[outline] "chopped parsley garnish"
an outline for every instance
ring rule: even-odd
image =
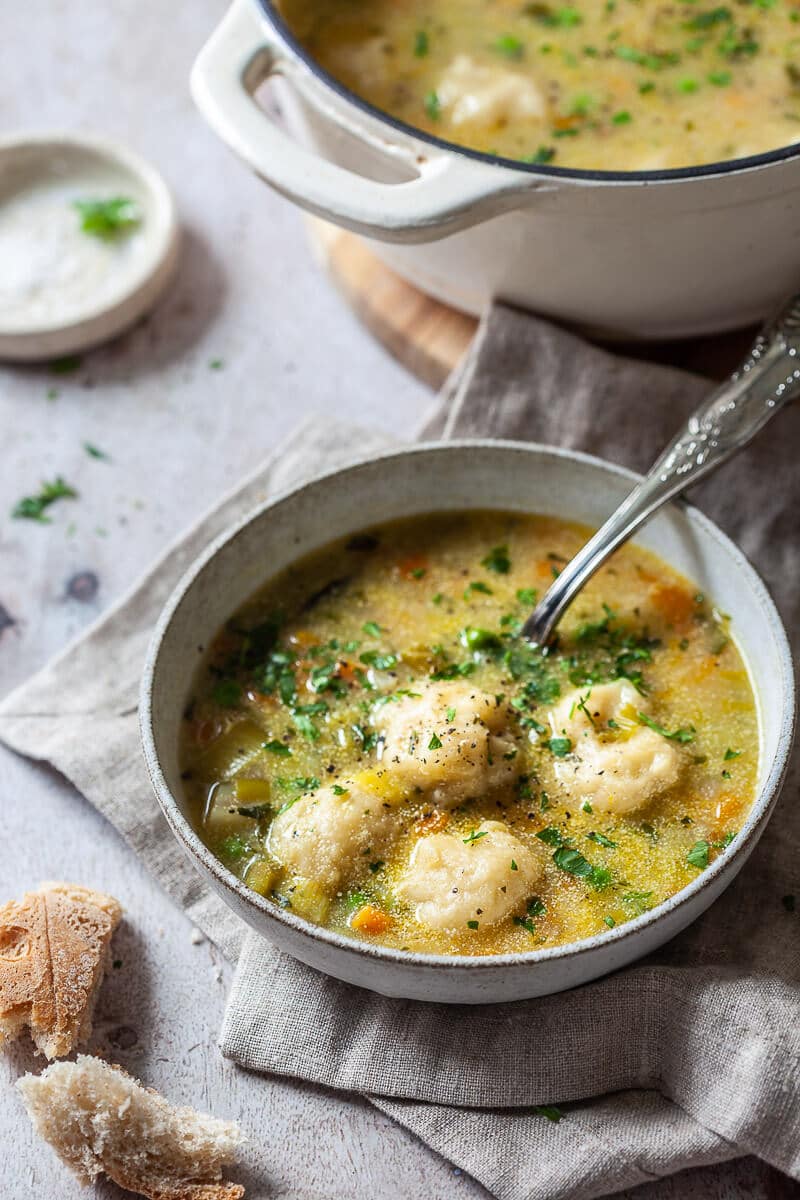
[[[564,1118],[564,1114],[557,1106],[551,1105],[539,1105],[533,1107],[533,1113],[538,1116],[541,1116],[554,1123],[558,1123]]]
[[[460,633],[460,641],[464,647],[473,651],[499,648],[502,644],[500,637],[491,631],[484,629],[468,626]]]
[[[511,562],[508,551],[507,545],[502,545],[493,548],[481,562],[481,565],[487,569],[499,574],[508,574],[511,568]]]
[[[448,707],[446,714],[446,718],[448,722],[452,722],[455,718],[456,714],[456,709],[453,707]]]
[[[473,844],[487,835],[488,831],[471,830],[468,836],[462,839],[463,843],[468,845]]]
[[[653,719],[642,712],[637,712],[637,719],[639,723],[651,729],[666,739],[685,744],[693,742],[695,738],[696,731],[693,726],[679,728],[673,731],[669,731]]]
[[[220,845],[220,849],[223,855],[227,858],[234,861],[242,858],[247,851],[247,845],[245,841],[237,835],[232,835],[223,839]]]
[[[429,52],[429,34],[424,30],[418,30],[415,34],[413,54],[417,57],[425,57]]]
[[[468,928],[475,930],[479,929],[479,922],[476,920],[470,920],[466,922]]]
[[[493,591],[489,585],[482,581],[471,581],[468,585],[464,593],[464,597],[467,601],[471,598],[471,594],[476,592],[487,595],[492,595]]]
[[[621,899],[623,903],[633,916],[641,915],[652,907],[652,903],[653,891],[632,891],[622,895]]]
[[[241,696],[241,687],[236,681],[223,679],[218,682],[215,686],[212,694],[214,702],[218,704],[222,707],[234,707],[239,703]]]
[[[437,750],[442,747],[442,743],[440,739],[435,732],[432,735],[428,744],[428,750]]]
[[[64,481],[60,475],[53,482],[43,483],[38,494],[21,498],[14,507],[11,514],[13,518],[34,520],[43,523],[50,523],[50,518],[45,515],[45,510],[59,499],[73,499],[78,497],[77,491]]]
[[[333,784],[332,790],[334,794],[340,796],[344,796],[349,795],[349,789],[347,789],[338,784]]]
[[[386,863],[382,860],[377,860],[369,863],[369,869],[371,873],[375,874],[382,870]]]
[[[525,46],[520,39],[512,34],[505,34],[498,37],[492,45],[492,49],[510,59],[517,60],[521,59],[524,53]]]
[[[518,871],[518,866],[515,860],[513,859],[511,860],[510,869],[513,871]]]
[[[559,758],[567,756],[572,751],[572,740],[568,737],[556,737],[548,739],[548,747],[554,756]]]
[[[587,839],[597,844],[607,848],[617,848],[618,844],[603,834],[595,831],[591,831],[586,835]]]
[[[607,915],[603,917],[603,921],[607,926],[610,929],[615,927],[616,923],[615,919],[611,915]]]
[[[710,843],[705,840],[700,840],[693,845],[687,855],[687,863],[700,869],[707,867],[709,860]]]
[[[601,890],[609,885],[612,877],[610,872],[604,868],[594,866],[578,851],[569,845],[562,845],[553,852],[553,860],[558,868],[577,877],[585,879],[597,890]]]
[[[80,216],[80,227],[83,232],[105,240],[112,240],[128,234],[139,225],[141,218],[135,202],[129,197],[118,196],[108,199],[88,199],[74,201],[74,207]]]
[[[537,832],[536,837],[547,844],[559,847],[563,845],[565,840],[563,835],[557,827],[553,826],[548,826]]]
[[[255,805],[243,805],[237,806],[236,811],[238,815],[248,818],[259,820],[269,815],[272,811],[271,805],[267,803],[262,803]]]
[[[383,653],[376,651],[367,651],[359,656],[359,661],[378,670],[390,670],[397,665],[398,659],[396,655],[391,653]]]
[[[109,455],[93,444],[89,442],[84,442],[82,443],[84,451],[91,457],[100,460],[109,461]]]
[[[431,120],[435,121],[439,119],[441,115],[441,106],[439,98],[436,91],[429,91],[424,98],[424,108],[426,113]]]
[[[734,750],[730,748],[727,748],[724,755],[724,761],[729,761],[740,757],[743,752],[740,750]]]
[[[363,632],[373,637],[380,637],[382,631],[381,626],[376,622],[371,620],[365,622],[362,627]]]
[[[290,757],[292,754],[292,750],[286,743],[276,740],[272,740],[263,744],[263,749],[273,754],[284,757]]]

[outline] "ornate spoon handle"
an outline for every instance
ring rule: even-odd
[[[709,474],[749,442],[780,408],[800,397],[800,295],[796,295],[761,331],[740,367],[691,416],[642,481],[560,573],[524,625],[522,635],[539,644],[545,644],[568,605],[608,557],[638,529],[662,505]]]

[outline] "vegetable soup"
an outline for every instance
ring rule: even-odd
[[[520,637],[522,621],[563,565],[587,539],[589,530],[557,518],[490,512],[429,515],[387,524],[325,548],[280,574],[238,612],[207,649],[183,723],[182,768],[192,818],[199,835],[226,866],[271,902],[350,937],[420,952],[479,955],[527,951],[576,941],[633,919],[691,883],[733,841],[754,799],[758,764],[758,717],[749,678],[724,615],[688,581],[638,545],[623,546],[577,598],[547,651]]]
[[[536,599],[588,537],[587,529],[553,518],[470,511],[394,522],[325,548],[272,580],[221,631],[206,652],[183,723],[182,768],[194,826],[211,850],[255,891],[304,918],[356,938],[434,954],[496,954],[557,946],[624,923],[686,886],[732,842],[753,801],[758,765],[758,724],[750,681],[723,614],[689,582],[638,546],[623,546],[576,600],[547,651],[530,645],[518,632]]]
[[[281,12],[301,43],[321,66],[350,90],[392,116],[446,140],[507,158],[566,167],[625,171],[675,168],[743,157],[794,143],[800,136],[800,3],[796,0],[732,0],[724,7],[694,1],[672,4],[644,0],[578,0],[570,5],[483,0],[441,0],[437,3],[388,0],[280,0]]]

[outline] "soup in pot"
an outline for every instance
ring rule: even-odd
[[[692,882],[734,839],[754,798],[758,765],[757,715],[751,684],[725,616],[686,579],[637,545],[622,548],[580,595],[562,622],[556,642],[544,652],[520,637],[521,624],[540,593],[588,537],[587,529],[555,518],[474,512],[432,515],[388,524],[323,549],[279,575],[237,613],[207,648],[183,722],[181,766],[192,818],[202,839],[229,869],[271,902],[347,936],[420,952],[476,955],[521,952],[573,942],[632,920]]]
[[[791,144],[800,136],[800,3],[796,0],[733,0],[727,5],[687,2],[671,4],[647,0],[578,0],[569,5],[501,0],[439,0],[437,4],[391,0],[280,0],[280,11],[301,43],[322,67],[354,93],[392,116],[453,143],[508,158],[563,167],[624,171],[669,169],[738,158]]]

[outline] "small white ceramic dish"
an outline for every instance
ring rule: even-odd
[[[793,735],[795,699],[791,656],[784,628],[764,585],[740,551],[704,516],[685,503],[665,507],[643,530],[639,541],[696,582],[731,617],[734,634],[751,674],[759,709],[760,747],[757,797],[744,826],[727,850],[688,887],[637,919],[580,942],[519,955],[459,957],[418,954],[369,945],[313,925],[248,889],[205,847],[187,819],[178,754],[179,731],[195,672],[206,645],[232,613],[274,573],[332,540],[391,519],[434,511],[490,508],[556,515],[598,526],[631,489],[635,475],[586,455],[521,443],[484,441],[425,445],[382,456],[320,478],[271,501],[209,547],[179,585],[164,610],[153,637],[143,677],[140,716],[145,756],[157,797],[176,838],[206,880],[242,919],[285,951],[330,975],[384,994],[437,1002],[478,1003],[508,1001],[565,990],[623,966],[657,948],[699,916],[735,878],[763,832],[783,780]]]
[[[76,353],[116,336],[153,307],[171,278],[177,263],[179,236],[174,204],[165,182],[153,167],[114,141],[82,135],[50,132],[21,134],[0,139],[0,358],[15,360],[43,360]],[[123,237],[105,240],[81,231],[76,201],[107,200],[113,197],[130,198],[140,217],[137,226]]]

